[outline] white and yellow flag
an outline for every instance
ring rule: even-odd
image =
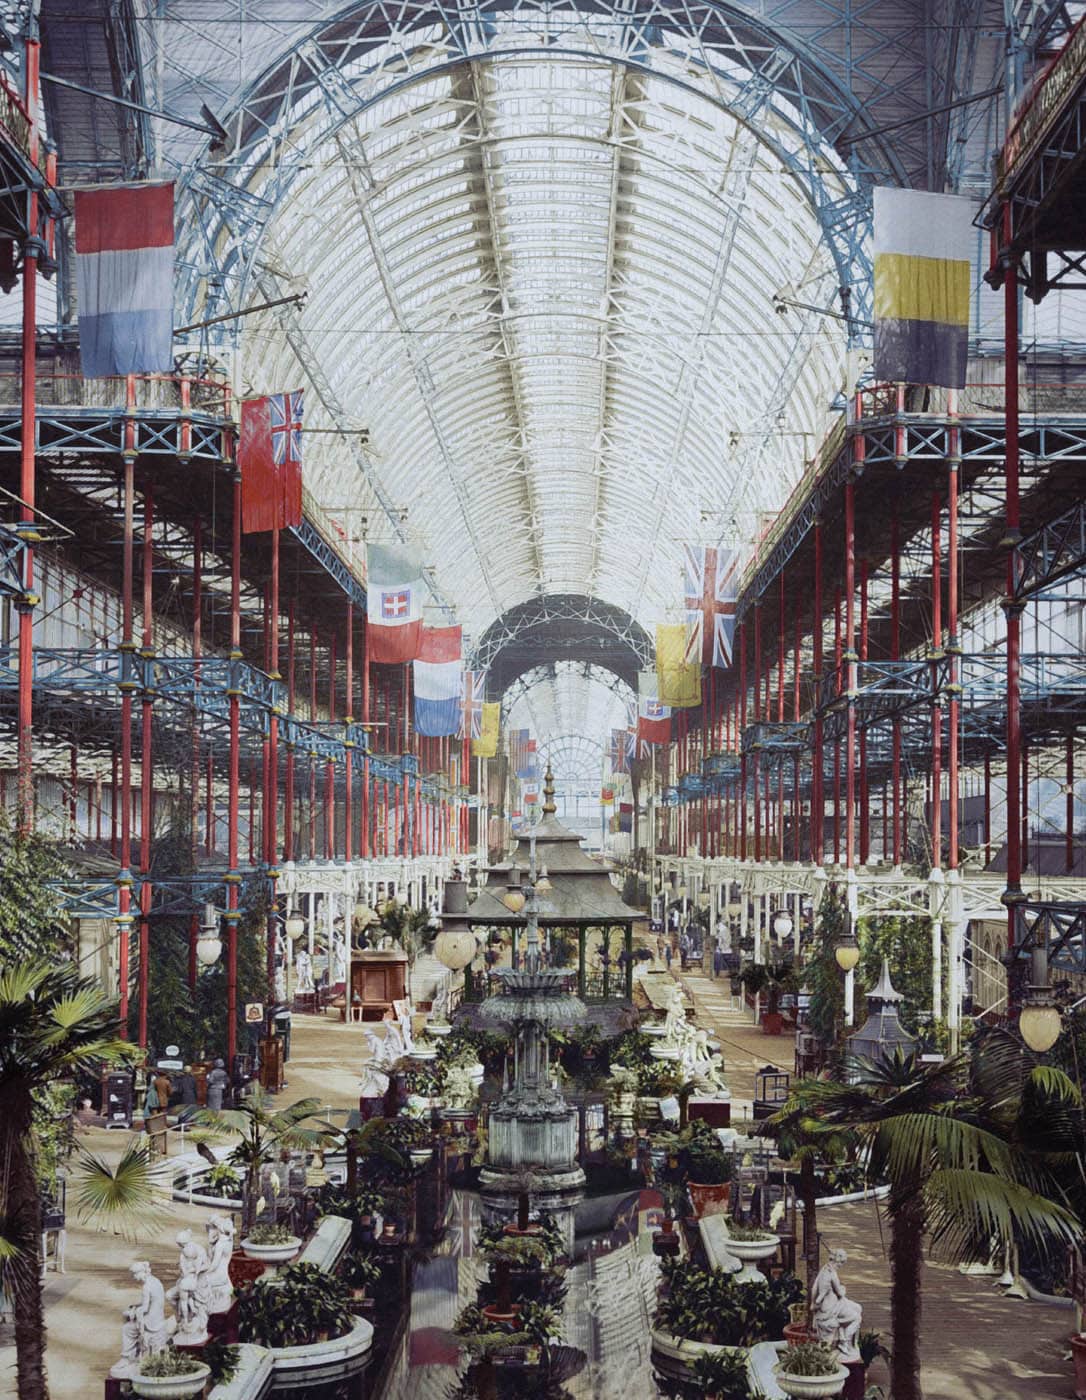
[[[977,234],[972,222],[976,209],[974,201],[963,197],[879,186],[874,191],[874,373],[877,380],[954,388],[964,388],[967,363],[973,248]]]

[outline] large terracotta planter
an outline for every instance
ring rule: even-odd
[[[710,1184],[688,1181],[687,1188],[691,1199],[694,1215],[698,1219],[720,1214],[726,1214],[730,1203],[731,1182]]]
[[[1086,1400],[1086,1333],[1075,1333],[1070,1338],[1070,1343],[1075,1372],[1075,1392],[1076,1400]]]
[[[783,1018],[780,1012],[764,1012],[761,1021],[763,1034],[773,1036],[781,1036],[783,1026]]]
[[[783,1329],[783,1339],[790,1346],[804,1344],[812,1338],[805,1322],[789,1322]]]

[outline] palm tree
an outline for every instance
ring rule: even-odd
[[[329,1125],[308,1128],[301,1126],[305,1119],[313,1117],[321,1106],[317,1098],[303,1099],[281,1110],[274,1110],[271,1098],[258,1084],[235,1108],[222,1110],[202,1109],[192,1115],[192,1121],[220,1133],[240,1138],[231,1155],[232,1160],[244,1168],[245,1176],[242,1222],[244,1233],[251,1229],[255,1221],[260,1190],[261,1165],[284,1149],[317,1149],[326,1145],[338,1133]]]
[[[93,981],[80,978],[77,966],[34,957],[0,971],[0,1231],[4,1238],[5,1275],[13,1288],[18,1393],[22,1400],[48,1400],[45,1366],[45,1328],[38,1258],[41,1229],[41,1206],[32,1135],[35,1094],[51,1082],[72,1075],[97,1073],[102,1064],[121,1064],[132,1055],[132,1046],[122,1039],[115,1006]]]
[[[992,1239],[1023,1239],[1043,1247],[1077,1241],[1082,1231],[1073,1212],[1052,1198],[1062,1194],[1046,1163],[1007,1130],[1007,1099],[992,1101],[968,1056],[958,1056],[931,1067],[900,1051],[892,1058],[845,1060],[846,1082],[810,1080],[799,1086],[810,1113],[809,1134],[849,1132],[866,1152],[871,1178],[885,1178],[891,1187],[886,1204],[890,1235],[893,1400],[922,1400],[919,1345],[925,1240],[960,1258],[989,1250]]]

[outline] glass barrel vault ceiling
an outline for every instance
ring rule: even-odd
[[[303,286],[309,297],[298,313],[266,312],[246,320],[241,375],[246,390],[263,392],[304,383],[298,352],[315,358],[349,421],[369,428],[368,466],[472,639],[507,608],[539,593],[588,593],[620,606],[648,628],[680,606],[682,542],[749,542],[789,492],[826,423],[829,402],[843,381],[844,339],[839,321],[799,311],[775,315],[772,298],[781,292],[817,306],[835,306],[838,278],[806,194],[762,136],[799,155],[801,142],[770,108],[752,104],[741,122],[675,57],[676,80],[591,57],[512,51],[462,63],[386,90],[333,131],[313,98],[299,105],[295,132],[279,136],[280,161],[293,140],[305,153],[267,226],[254,271],[259,291],[275,296]],[[365,513],[371,537],[391,538],[391,529],[359,466],[338,438],[313,436],[306,443],[307,486],[329,510]],[[578,697],[578,731],[600,737],[622,718],[618,696],[580,674],[550,669],[537,682],[554,693],[534,708],[562,714],[571,686]],[[274,190],[277,172],[271,164],[247,171],[251,191]],[[819,173],[830,193],[845,186],[832,155]],[[310,393],[306,419],[317,427],[333,422]]]

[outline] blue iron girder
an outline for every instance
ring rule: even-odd
[[[364,585],[355,576],[342,558],[323,537],[309,519],[304,518],[299,525],[290,527],[290,533],[295,536],[338,584],[350,601],[364,612],[366,608],[366,591]]]
[[[771,550],[743,587],[737,606],[737,616],[741,619],[760,596],[767,592],[828,505],[833,502],[854,469],[851,439],[846,436],[836,453],[795,508]],[[908,473],[916,464],[944,464],[950,457],[950,420],[943,418],[887,415],[866,420],[850,429],[850,436],[861,430],[865,438],[865,466],[893,465]],[[1082,461],[1086,466],[1086,418],[1073,415],[1056,415],[1047,419],[1035,419],[1024,424],[1019,438],[1024,470],[1039,462]],[[954,421],[961,429],[959,458],[964,462],[992,463],[993,469],[1003,467],[1007,443],[1001,419],[964,417]],[[898,454],[896,428],[903,421],[906,432],[906,453],[904,459]]]
[[[742,752],[747,753],[759,752],[763,753],[792,754],[804,751],[810,742],[809,725],[803,722],[767,722],[761,721],[747,726],[742,733],[741,740]]]
[[[1066,512],[1021,541],[1016,550],[1014,597],[1020,600],[1037,595],[1045,589],[1064,579],[1086,575],[1086,499],[1078,502]]]
[[[132,420],[123,407],[105,408],[82,406],[70,408],[40,405],[37,410],[35,428],[37,452],[41,455],[75,451],[120,454],[123,448],[126,421],[135,421],[137,452],[149,455],[180,456],[181,452],[180,428],[183,420],[178,410],[141,408]],[[192,441],[189,456],[217,462],[223,461],[223,442],[224,420],[191,410],[186,418],[192,425]],[[18,451],[21,446],[21,418],[15,409],[0,409],[0,450]]]
[[[1078,974],[1086,973],[1086,903],[1074,901],[1026,901],[1015,906],[1015,937],[1013,956],[1016,961],[1028,959],[1032,950],[1043,940],[1047,950],[1049,969]]]

